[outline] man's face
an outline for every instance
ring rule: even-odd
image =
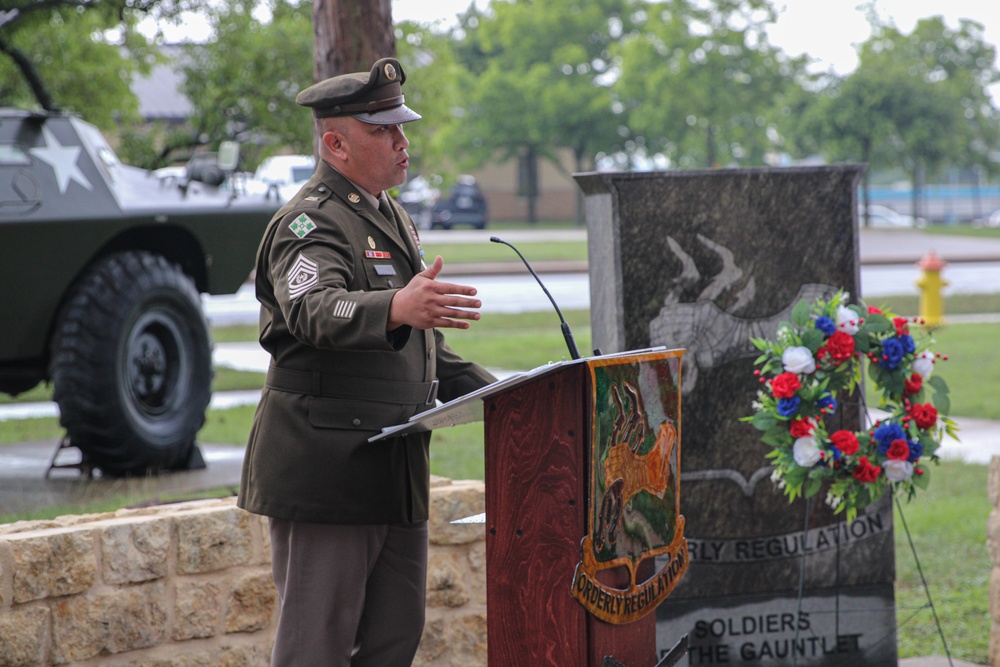
[[[372,125],[353,118],[347,118],[337,125],[341,128],[341,145],[343,164],[338,167],[345,176],[376,196],[382,191],[404,183],[406,179],[408,164],[408,155],[406,151],[409,143],[400,125]]]

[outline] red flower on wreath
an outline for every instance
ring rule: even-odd
[[[904,395],[913,395],[917,393],[921,390],[923,382],[923,378],[919,373],[913,372],[908,379],[904,380]]]
[[[797,375],[789,372],[785,372],[776,376],[771,382],[771,387],[773,395],[777,398],[790,398],[795,395],[796,391],[801,388],[801,383]]]
[[[909,329],[908,327],[909,321],[907,318],[899,317],[893,317],[893,323],[898,337],[909,334]]]
[[[849,360],[855,352],[855,340],[851,335],[843,331],[836,331],[829,339],[826,343],[825,347],[827,352],[833,361],[838,364]]]
[[[886,453],[887,458],[891,460],[896,460],[903,461],[908,460],[910,453],[909,445],[905,439],[900,438],[892,441]]]
[[[858,452],[860,446],[857,437],[853,432],[845,430],[839,430],[830,435],[830,439],[833,445],[845,455],[850,456]]]
[[[795,438],[805,437],[811,434],[815,430],[815,425],[809,418],[801,419],[793,419],[790,425],[790,435]]]
[[[859,482],[866,483],[872,483],[876,481],[881,471],[881,466],[872,465],[867,456],[861,456],[852,474]]]
[[[874,306],[868,306],[868,313],[871,314],[883,314],[882,310]]]
[[[921,430],[926,430],[934,426],[938,418],[938,413],[935,407],[929,403],[923,404],[913,404],[908,410],[910,415]]]

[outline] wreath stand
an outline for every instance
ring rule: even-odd
[[[930,609],[950,667],[954,667],[950,652],[922,567],[897,494],[893,484],[890,489],[894,501],[916,565],[927,602],[926,605],[914,608],[913,612],[901,623],[897,622],[897,629],[911,620],[923,609]],[[799,582],[797,596],[797,615],[801,615],[804,592],[805,571],[807,554],[804,550],[801,559]],[[805,514],[803,530],[804,541],[808,539],[809,520],[812,498],[805,498]],[[840,542],[836,546],[837,558],[836,581],[836,590],[840,588]],[[838,594],[835,598],[835,623],[837,623],[837,632],[839,635],[839,607],[840,599]],[[798,667],[798,654],[793,651],[792,667]],[[800,631],[797,623],[794,641],[798,643]],[[876,644],[887,639],[884,637],[876,642]]]

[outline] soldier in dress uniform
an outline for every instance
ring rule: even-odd
[[[475,288],[436,280],[443,264],[440,256],[427,268],[412,220],[385,191],[405,182],[408,162],[403,124],[421,118],[405,105],[401,87],[406,77],[397,59],[383,57],[369,71],[333,77],[301,91],[295,101],[312,109],[320,139],[320,160],[314,175],[272,219],[260,244],[256,265],[256,296],[261,303],[260,343],[271,354],[271,364],[249,438],[238,501],[241,508],[269,517],[274,579],[281,602],[272,666],[390,667],[411,665],[423,628],[429,492],[429,434],[422,433],[369,444],[367,438],[424,410],[496,381],[486,370],[459,357],[448,346],[438,328],[466,328],[479,317]]]

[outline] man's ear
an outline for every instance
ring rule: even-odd
[[[321,141],[332,155],[340,160],[347,161],[346,139],[342,133],[336,130],[330,130],[322,134]]]

